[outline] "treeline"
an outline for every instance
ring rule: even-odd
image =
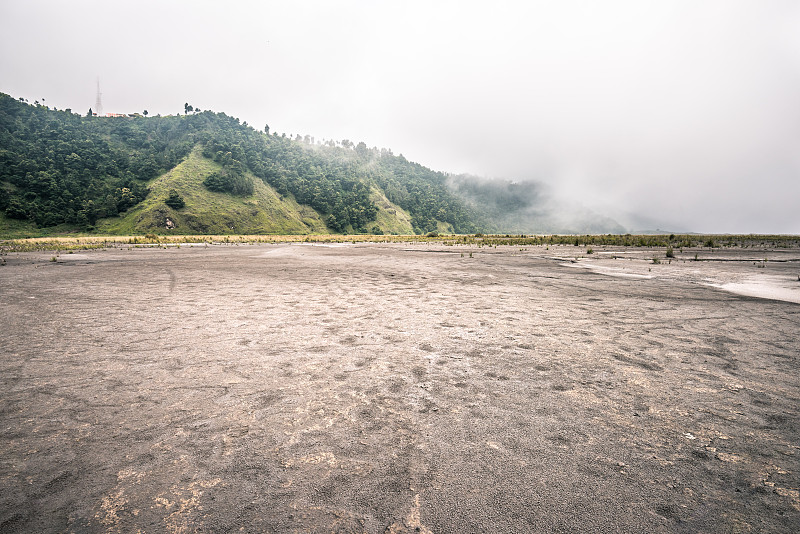
[[[210,190],[245,196],[253,194],[252,174],[272,186],[283,196],[292,195],[299,203],[309,205],[321,214],[331,231],[363,233],[378,230],[373,224],[378,211],[372,190],[382,190],[388,199],[410,213],[415,233],[435,232],[439,222],[450,224],[455,232],[466,233],[483,229],[481,216],[448,190],[445,176],[383,149],[369,148],[363,143],[315,144],[310,136],[294,139],[256,130],[226,114],[207,111],[180,116],[112,118],[76,115],[69,110],[57,111],[42,105],[31,105],[0,93],[0,208],[8,217],[32,221],[42,228],[64,223],[91,228],[98,218],[116,216],[143,200],[149,194],[145,182],[176,166],[198,143],[204,156],[221,164],[222,170],[205,178],[204,185]]]
[[[734,235],[680,234],[614,234],[566,235],[486,234],[478,233],[471,235],[449,236],[437,236],[430,240],[456,244],[464,244],[484,246],[547,246],[554,245],[583,247],[588,246],[639,247],[648,248],[703,248],[762,247],[785,248],[800,246],[800,237],[792,235]]]

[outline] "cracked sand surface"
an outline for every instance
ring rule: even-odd
[[[746,261],[647,264],[647,250],[627,260],[598,255],[578,261],[635,276],[618,277],[569,265],[573,247],[492,248],[362,244],[350,246],[257,245],[101,250],[52,258],[52,253],[11,253],[0,271],[1,322],[0,397],[0,529],[4,532],[181,532],[241,530],[256,532],[563,532],[586,531],[661,532],[795,532],[799,521],[800,305],[789,302],[739,296],[704,284],[767,275],[785,282],[797,278],[798,262],[768,262],[765,269]],[[800,258],[796,249],[780,257]]]

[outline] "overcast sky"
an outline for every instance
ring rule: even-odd
[[[260,129],[268,123],[273,131],[352,141],[389,148],[436,170],[548,183],[562,195],[630,226],[708,232],[800,233],[800,4],[797,0],[507,1],[310,0],[302,1],[118,1],[0,0],[0,91],[83,113],[94,105],[99,75],[105,112],[181,113],[185,103],[235,116]]]

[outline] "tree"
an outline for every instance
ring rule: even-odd
[[[6,216],[13,219],[17,219],[24,220],[28,218],[28,214],[25,203],[18,198],[12,198],[9,202],[5,210]]]
[[[174,209],[180,209],[185,206],[185,202],[183,198],[179,195],[177,191],[173,190],[170,190],[169,197],[165,200],[165,204],[170,207]]]
[[[237,165],[230,165],[226,170],[221,173],[214,172],[203,181],[203,185],[211,191],[231,194],[241,196],[248,196],[253,194],[254,190],[253,182],[241,172],[237,169]]]
[[[225,176],[219,173],[215,172],[206,177],[202,184],[211,191],[218,192],[224,192],[228,191],[229,187],[228,182],[225,177]]]
[[[268,124],[266,124],[264,128],[265,133],[268,135],[269,133],[270,128]]]
[[[90,117],[94,114],[93,113],[91,106],[88,111],[86,116],[89,117]]]
[[[146,117],[148,114],[148,110],[145,109],[143,112],[143,115]]]
[[[117,208],[119,212],[123,212],[131,206],[135,204],[135,198],[129,188],[124,187],[116,189],[115,194],[116,199],[117,203]]]
[[[94,226],[98,218],[98,214],[96,209],[92,200],[84,201],[82,208],[79,213],[80,220],[87,226]]]

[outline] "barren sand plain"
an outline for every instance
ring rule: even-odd
[[[278,245],[117,248],[58,255],[48,252],[8,254],[0,271],[0,532],[501,532],[797,532],[800,525],[800,297],[800,250],[698,251],[682,251],[668,264],[662,251],[571,247],[484,248],[430,244]]]

